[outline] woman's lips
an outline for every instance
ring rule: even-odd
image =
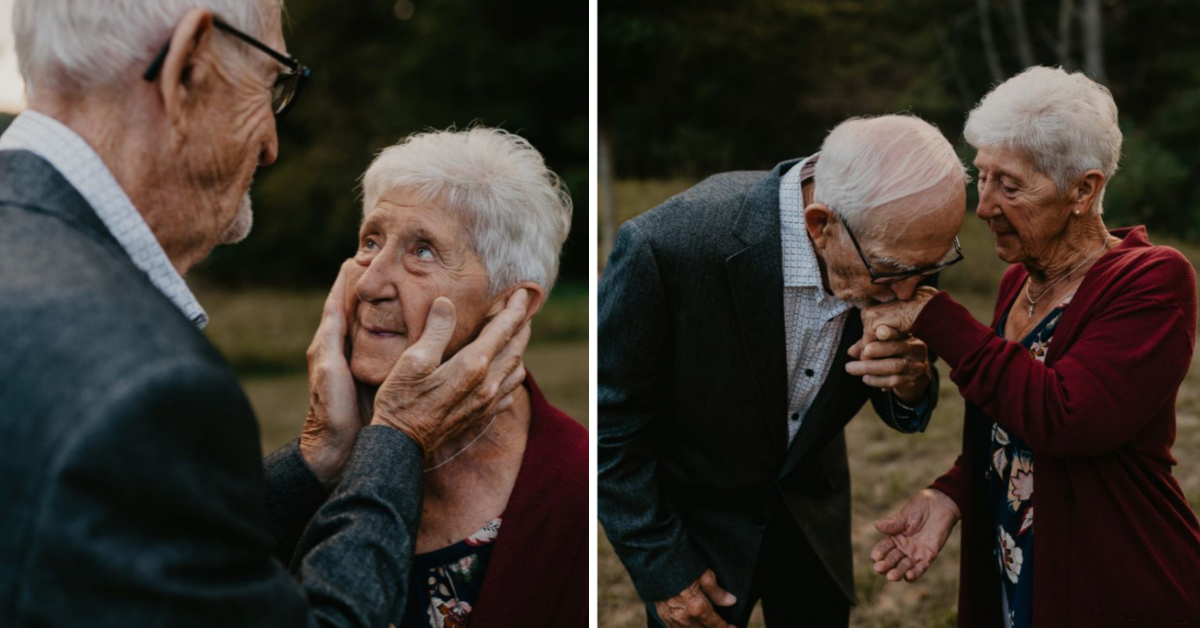
[[[362,323],[360,327],[371,336],[379,338],[392,338],[404,335],[403,332],[388,328]]]

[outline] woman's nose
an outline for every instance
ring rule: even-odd
[[[393,275],[390,271],[390,264],[387,259],[389,250],[385,248],[373,257],[368,266],[358,280],[355,290],[360,300],[373,303],[391,300],[397,298],[398,293]]]
[[[981,185],[979,188],[979,196],[976,211],[977,217],[985,221],[989,220],[999,215],[999,208],[995,201],[993,191],[991,185]]]

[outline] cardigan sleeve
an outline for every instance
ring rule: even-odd
[[[951,469],[933,482],[929,487],[943,493],[955,502],[961,512],[966,512],[965,495],[966,471],[961,454],[955,461]]]
[[[1195,321],[1184,314],[1184,297],[1171,298],[1167,291],[1187,291],[1194,303],[1194,274],[1183,257],[1165,257],[1166,263],[1146,268],[1142,281],[1125,289],[1084,322],[1077,338],[1050,366],[1036,360],[1018,343],[1007,341],[976,320],[946,293],[940,293],[925,306],[912,330],[952,366],[951,376],[966,400],[983,408],[989,416],[1024,440],[1036,452],[1059,457],[1092,456],[1111,451],[1132,439],[1164,404],[1171,403],[1192,359]]]

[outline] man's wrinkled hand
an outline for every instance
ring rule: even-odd
[[[350,371],[346,355],[348,320],[344,309],[348,267],[354,262],[348,259],[344,264],[326,301],[321,322],[307,352],[310,405],[300,439],[301,455],[323,485],[329,488],[336,484],[363,421],[359,412],[356,385]]]
[[[527,290],[518,289],[509,299],[505,309],[487,324],[476,339],[443,363],[443,358],[456,326],[457,316],[454,303],[441,296],[432,304],[421,339],[404,352],[376,394],[372,424],[389,426],[401,430],[419,446],[426,458],[447,440],[511,407],[513,402],[512,394],[524,379],[523,355],[531,332],[527,322],[529,299]]]
[[[864,338],[851,347],[849,354],[854,360],[847,363],[845,369],[849,374],[862,377],[866,385],[892,391],[906,403],[917,403],[925,393],[932,379],[927,347],[922,341],[885,326],[876,327],[874,336]]]
[[[714,572],[710,569],[705,571],[698,580],[687,587],[678,595],[655,603],[655,608],[661,620],[670,628],[733,628],[718,615],[713,607],[718,606],[727,607],[736,603],[736,597],[719,586]]]
[[[875,523],[876,530],[888,536],[874,547],[870,554],[874,571],[892,582],[903,580],[914,582],[922,576],[939,554],[954,526],[961,516],[958,506],[946,495],[934,489],[924,489],[906,503],[899,513]]]

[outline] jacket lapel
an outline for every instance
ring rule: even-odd
[[[21,150],[2,150],[0,154],[0,203],[7,203],[58,217],[87,235],[118,256],[124,258],[128,256],[89,204],[52,165],[32,152]]]
[[[813,444],[833,419],[838,402],[859,380],[846,372],[845,367],[849,360],[848,350],[862,337],[863,330],[859,309],[850,309],[848,314],[841,338],[828,374],[805,417],[804,421],[787,451],[785,463],[779,477],[785,477],[811,448]]]
[[[747,360],[753,367],[753,376],[759,399],[759,409],[771,442],[773,453],[781,457],[786,449],[787,370],[783,312],[782,248],[779,220],[779,188],[781,175],[797,161],[789,161],[779,165],[750,190],[744,200],[734,225],[734,234],[745,247],[726,259],[726,264],[739,331]]]

